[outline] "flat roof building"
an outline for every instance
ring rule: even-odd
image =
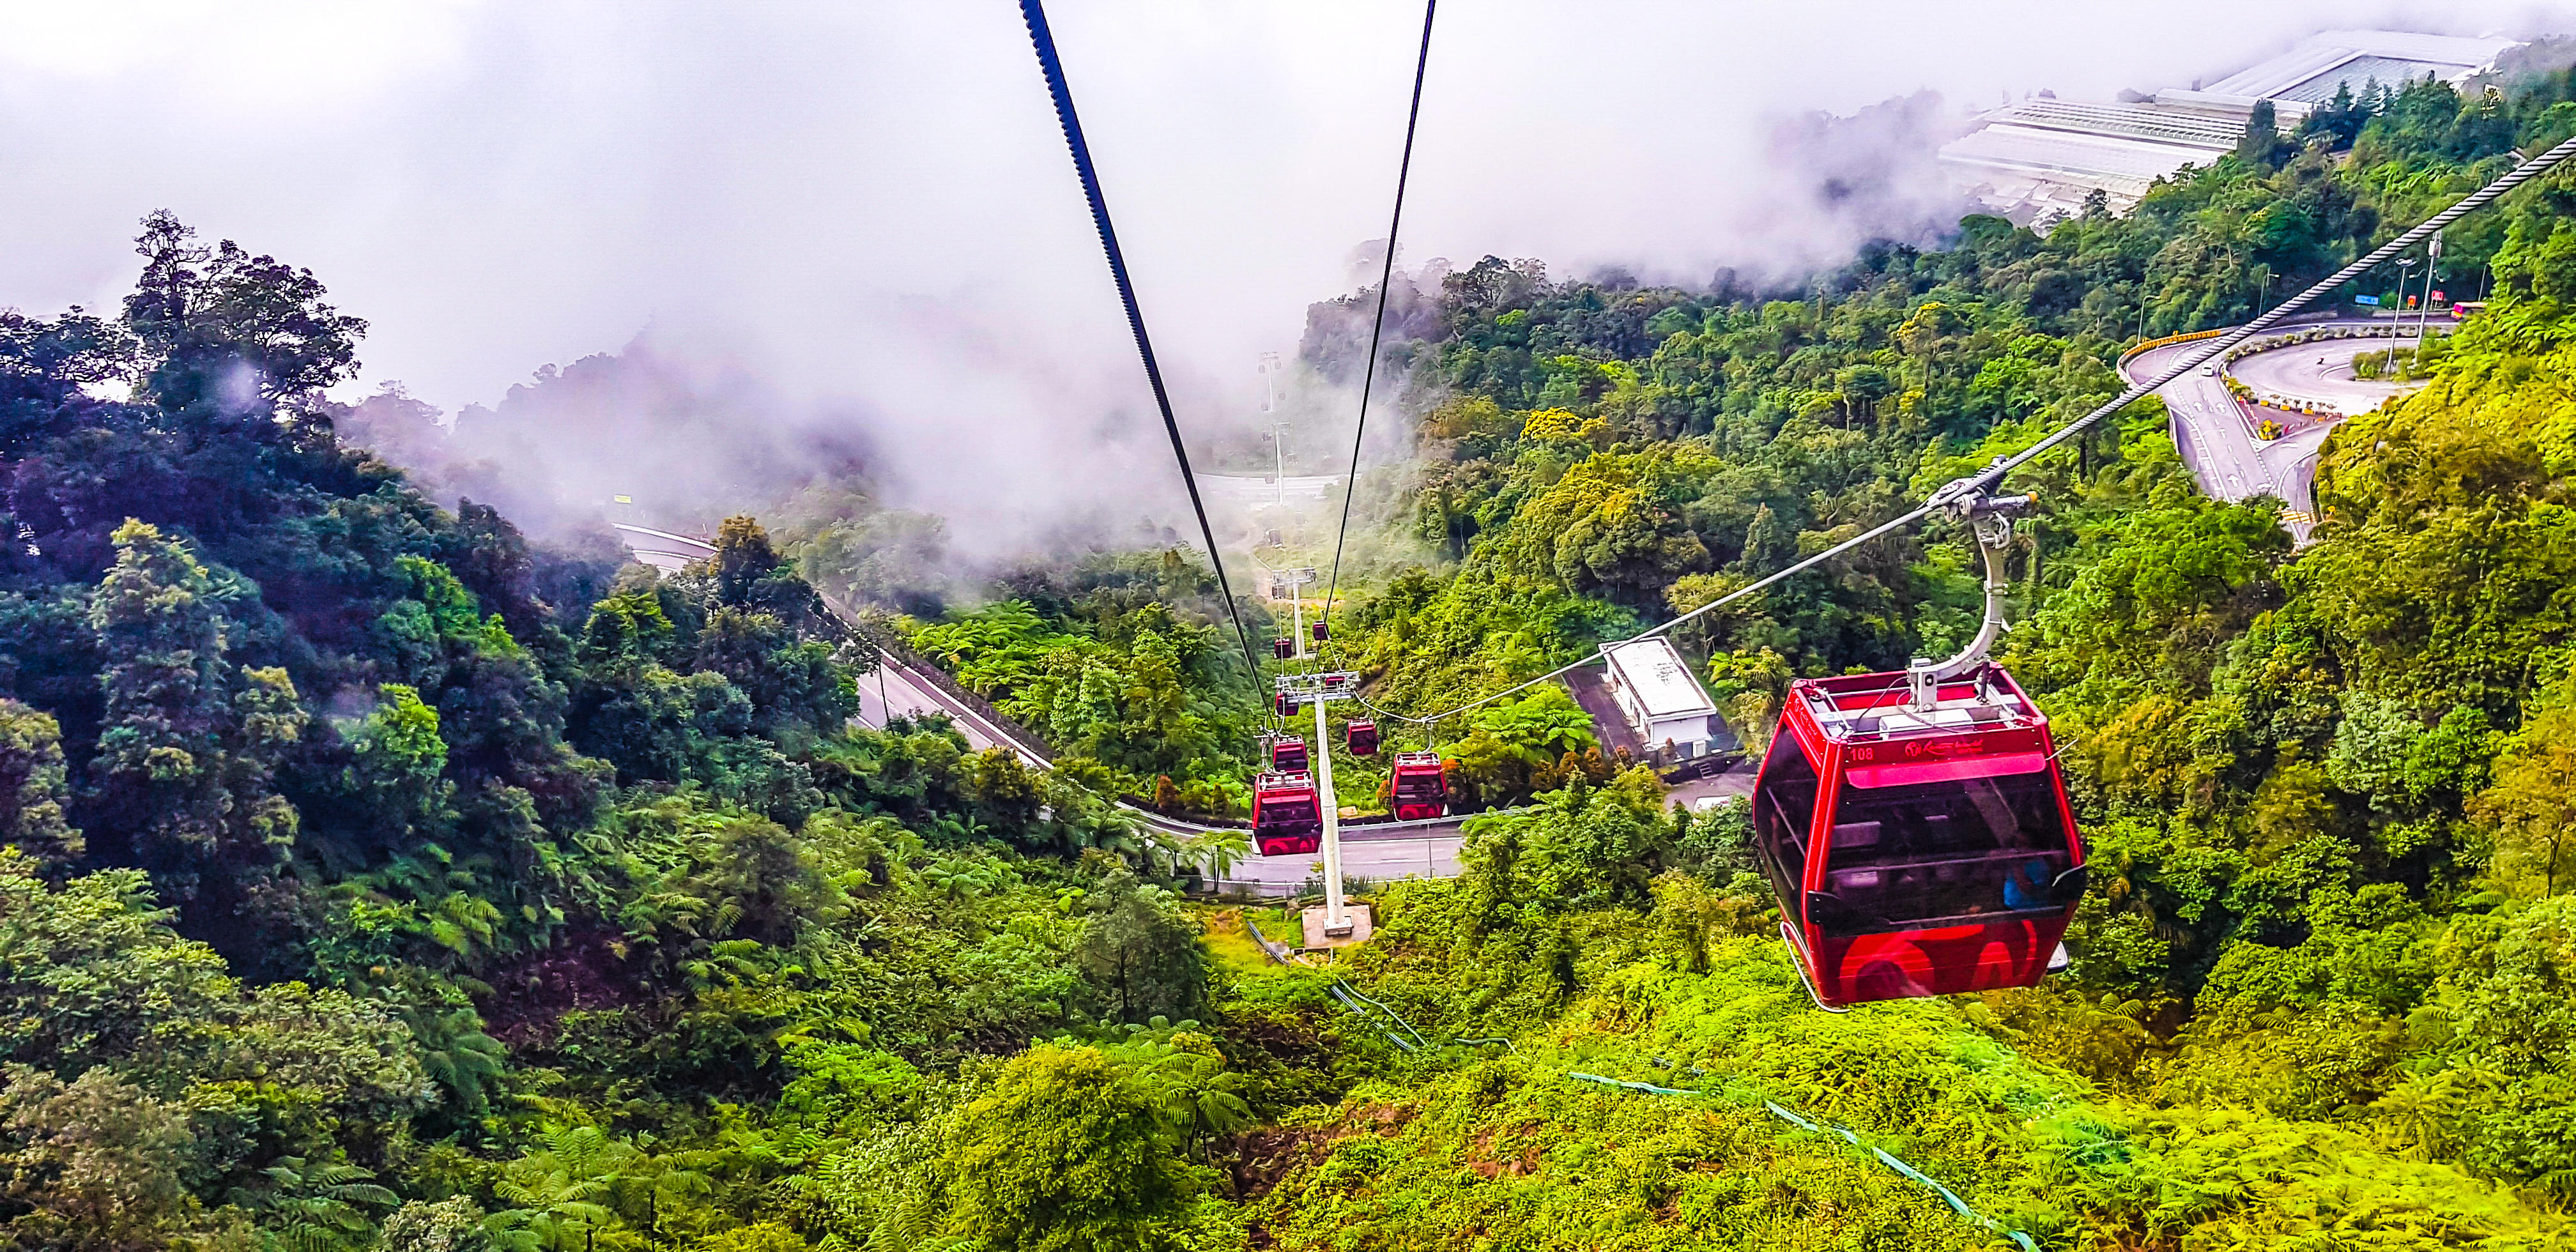
[[[2280,128],[2288,131],[2346,86],[2357,96],[2374,83],[2391,88],[2430,76],[2455,86],[2489,70],[2518,41],[2368,30],[2322,32],[2271,59],[2202,87],[2127,94],[2117,103],[2065,101],[2043,96],[2006,105],[1979,118],[1980,128],[1942,146],[1940,161],[1989,210],[2022,224],[2045,225],[2081,212],[2085,198],[2098,189],[2114,212],[2133,206],[2156,180],[2189,165],[2206,166],[2235,148],[2258,101],[2271,101]]]
[[[2469,38],[2388,31],[2329,31],[2307,39],[2290,51],[2207,86],[2208,93],[2316,105],[2328,104],[2342,87],[2358,96],[2372,82],[2391,87],[2430,76],[2455,86],[2492,69],[2501,55],[2519,43],[2505,38]]]
[[[1623,716],[1650,753],[1661,752],[1669,744],[1677,757],[1687,758],[1732,748],[1736,742],[1718,714],[1716,706],[1670,641],[1660,636],[1602,646],[1607,668],[1606,683]]]

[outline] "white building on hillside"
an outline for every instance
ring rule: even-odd
[[[1735,742],[1709,696],[1668,639],[1657,637],[1601,646],[1607,665],[1607,687],[1648,753],[1663,752],[1669,744],[1675,759],[1687,759],[1733,747]]]
[[[1982,127],[1942,147],[1941,163],[1990,210],[2026,225],[2076,215],[2091,192],[2099,189],[2115,212],[2133,205],[2155,180],[2189,165],[2206,166],[2236,146],[2258,101],[2271,100],[2279,127],[2288,132],[2347,85],[2357,96],[2373,82],[2390,87],[2431,76],[2456,86],[2493,69],[2496,59],[2518,42],[2500,38],[2468,38],[2387,31],[2334,31],[2312,36],[2289,51],[2204,87],[2126,94],[2120,103],[2088,103],[2040,97],[2009,104],[1979,118]]]

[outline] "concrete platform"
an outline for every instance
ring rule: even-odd
[[[1309,950],[1354,946],[1366,943],[1373,933],[1373,919],[1370,905],[1349,903],[1345,907],[1345,916],[1350,925],[1346,934],[1332,934],[1327,931],[1326,910],[1323,906],[1309,907],[1302,912],[1303,947]]]

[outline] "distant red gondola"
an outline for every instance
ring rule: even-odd
[[[1255,780],[1253,811],[1253,837],[1259,853],[1264,856],[1303,855],[1315,853],[1321,845],[1322,822],[1313,776],[1303,771],[1263,772]]]
[[[1375,755],[1379,746],[1379,734],[1373,721],[1364,719],[1353,719],[1346,724],[1346,745],[1349,752],[1356,756]]]
[[[1276,715],[1283,718],[1295,715],[1302,707],[1302,703],[1290,694],[1283,692],[1274,696],[1274,711]]]
[[[1311,632],[1313,640],[1319,643],[1328,641],[1330,636],[1327,622],[1323,620],[1318,620],[1311,624]]]
[[[1303,738],[1283,738],[1273,740],[1270,746],[1270,768],[1275,771],[1305,771],[1310,765],[1308,746]]]
[[[1294,639],[1290,637],[1280,637],[1273,640],[1274,658],[1282,660],[1292,659],[1296,653],[1296,647]]]
[[[1753,813],[1757,857],[1780,902],[1783,937],[1816,1002],[1830,1009],[1877,1000],[2036,985],[2064,959],[2060,941],[2085,885],[2084,854],[2065,794],[2046,717],[2004,670],[1983,657],[2001,630],[2005,582],[1999,555],[2011,532],[2003,511],[2028,501],[1975,501],[1966,507],[1987,558],[1987,620],[1976,641],[1949,662],[1918,661],[1906,671],[1794,681],[1756,782]]]
[[[1442,758],[1435,752],[1399,753],[1394,754],[1391,773],[1382,793],[1399,821],[1443,817],[1448,796]]]

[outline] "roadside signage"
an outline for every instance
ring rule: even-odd
[[[2382,303],[2381,298],[2374,295],[2357,295],[2352,298],[2354,303],[2359,305],[2376,306]]]

